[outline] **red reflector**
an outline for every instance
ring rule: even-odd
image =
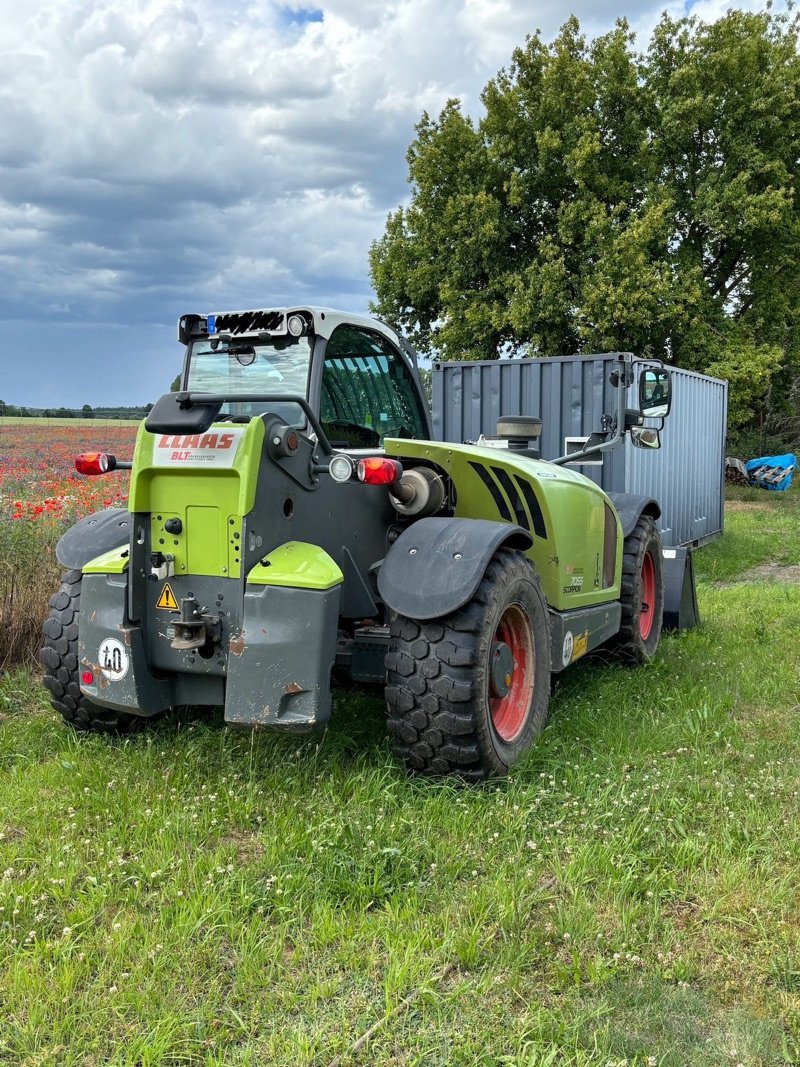
[[[403,473],[401,464],[394,460],[383,457],[373,457],[359,460],[357,467],[357,476],[360,482],[373,485],[390,485],[401,478]]]
[[[86,686],[92,685],[94,681],[94,677],[92,672],[87,670],[81,673],[81,683]]]
[[[105,453],[97,452],[87,452],[77,456],[75,460],[75,467],[78,472],[87,475],[97,475],[107,473],[109,469],[113,469],[112,457]]]

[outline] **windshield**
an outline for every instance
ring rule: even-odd
[[[207,340],[195,342],[191,349],[186,387],[189,391],[198,392],[220,393],[231,396],[256,393],[277,395],[296,392],[307,398],[311,347],[310,338],[302,337],[297,339],[280,338],[268,343],[253,343],[238,340],[220,341],[215,350]],[[266,401],[237,401],[233,399],[222,408],[224,414],[239,415],[255,415],[268,411],[273,411],[289,422],[300,425],[305,419],[299,407],[289,403],[270,403]]]

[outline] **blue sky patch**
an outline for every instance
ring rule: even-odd
[[[282,20],[288,24],[301,26],[310,23],[323,21],[324,15],[321,9],[314,8],[292,9],[285,7],[281,7],[280,12]]]

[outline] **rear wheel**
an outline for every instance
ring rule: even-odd
[[[620,630],[615,644],[623,661],[639,666],[652,658],[658,648],[662,626],[664,595],[662,542],[653,517],[643,514],[624,542],[621,594],[622,613]]]
[[[80,570],[72,570],[64,573],[59,591],[50,598],[50,613],[43,626],[43,644],[38,657],[45,668],[44,684],[50,693],[52,706],[75,730],[111,733],[128,733],[141,729],[145,720],[140,717],[98,706],[86,698],[80,690],[80,666],[78,656],[78,635],[82,574]]]
[[[532,745],[546,721],[550,682],[550,646],[546,604],[538,577],[523,553],[501,548],[493,558],[473,598],[460,610],[435,621],[415,621],[399,615],[391,623],[391,639],[386,661],[388,726],[394,739],[394,751],[413,773],[425,775],[456,773],[471,781],[506,772]]]

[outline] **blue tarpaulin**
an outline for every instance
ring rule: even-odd
[[[797,457],[793,454],[757,458],[749,461],[744,465],[751,484],[771,491],[786,491],[792,483],[793,474],[798,465]]]

